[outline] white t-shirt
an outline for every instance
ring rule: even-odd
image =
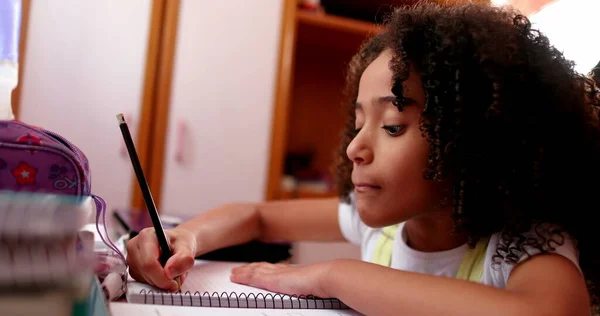
[[[391,268],[407,271],[450,277],[455,277],[464,254],[468,248],[467,244],[450,250],[439,252],[420,252],[409,247],[406,242],[406,232],[402,222],[394,239],[391,262]],[[376,244],[382,233],[381,228],[372,228],[365,225],[361,220],[354,204],[340,203],[338,213],[339,225],[344,236],[349,242],[361,246],[361,257],[363,261],[371,261]],[[481,283],[501,288],[505,287],[511,272],[515,265],[507,263],[501,259],[499,264],[492,265],[492,259],[496,252],[497,247],[500,241],[500,233],[491,236],[486,252],[484,267]],[[562,255],[573,262],[579,269],[578,258],[578,253],[573,241],[565,235],[564,242],[561,246],[555,246],[555,250],[550,252]],[[528,254],[532,256],[541,253],[537,249],[524,247]],[[529,237],[538,236],[533,230],[525,235]],[[527,254],[523,253],[519,262],[528,258]]]

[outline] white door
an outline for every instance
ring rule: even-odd
[[[123,142],[115,115],[122,112],[129,116],[132,133],[136,136],[142,94],[152,0],[113,0],[91,1],[54,0],[49,1],[32,1],[31,4],[24,73],[22,80],[22,96],[19,119],[27,123],[40,126],[60,134],[82,149],[90,161],[92,177],[92,191],[106,200],[110,209],[129,206],[133,175],[131,163],[126,152],[122,151]]]
[[[181,0],[168,125],[164,177],[162,182],[161,213],[190,216],[225,203],[237,201],[257,202],[263,199],[264,195],[270,147],[271,122],[278,57],[283,0],[232,0],[224,1],[202,0]]]

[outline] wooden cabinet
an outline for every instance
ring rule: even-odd
[[[55,0],[50,3],[26,0],[29,16],[24,18],[27,35],[19,88],[20,102],[17,118],[56,131],[80,146],[90,159],[94,179],[93,191],[107,200],[111,208],[143,208],[143,202],[115,120],[116,113],[125,113],[136,140],[138,152],[156,202],[162,212],[191,215],[227,202],[335,196],[334,176],[331,171],[338,154],[338,146],[347,108],[342,95],[347,64],[366,38],[381,30],[373,23],[298,9],[296,0],[217,1],[211,0],[109,0],[90,3]]]
[[[62,135],[80,147],[89,158],[93,177],[93,192],[105,198],[110,209],[131,207],[142,210],[143,201],[114,115],[122,112],[126,115],[139,155],[156,202],[163,213],[190,216],[224,203],[235,201],[260,201],[264,199],[271,141],[273,107],[278,71],[283,9],[289,2],[268,0],[245,1],[177,0],[139,0],[125,1],[111,0],[89,3],[58,0],[49,3],[42,1],[31,2],[26,25],[28,29],[19,88],[20,96],[17,118],[28,123],[45,127]]]
[[[179,4],[172,62],[165,61],[164,67],[171,67],[171,87],[169,96],[158,100],[155,119],[164,130],[158,130],[153,137],[154,145],[152,155],[152,182],[164,213],[195,215],[202,211],[235,201],[258,202],[264,199],[271,133],[272,113],[279,52],[283,2],[270,0],[250,1],[244,0],[218,1],[181,0]]]
[[[286,11],[284,30],[284,41],[292,43],[282,48],[282,60],[277,98],[275,106],[269,175],[266,199],[277,199],[337,196],[336,191],[332,184],[334,179],[332,168],[337,158],[341,132],[343,128],[347,111],[342,94],[347,64],[366,38],[377,33],[379,29],[375,24],[347,18],[300,10],[294,6]]]

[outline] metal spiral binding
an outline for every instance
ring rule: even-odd
[[[220,293],[216,292],[211,293],[207,292],[202,293],[197,291],[193,293],[189,291],[183,292],[159,292],[143,289],[139,293],[143,298],[143,304],[174,305],[204,307],[262,308],[269,309],[348,309],[349,307],[339,300],[334,298],[322,298],[309,295],[295,295],[279,294],[247,293],[225,292]]]

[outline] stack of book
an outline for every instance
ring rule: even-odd
[[[38,314],[62,316],[71,315],[106,315],[102,291],[94,274],[94,251],[93,238],[83,235],[80,229],[87,221],[93,209],[91,198],[35,193],[0,191],[0,310],[7,315],[34,315]]]

